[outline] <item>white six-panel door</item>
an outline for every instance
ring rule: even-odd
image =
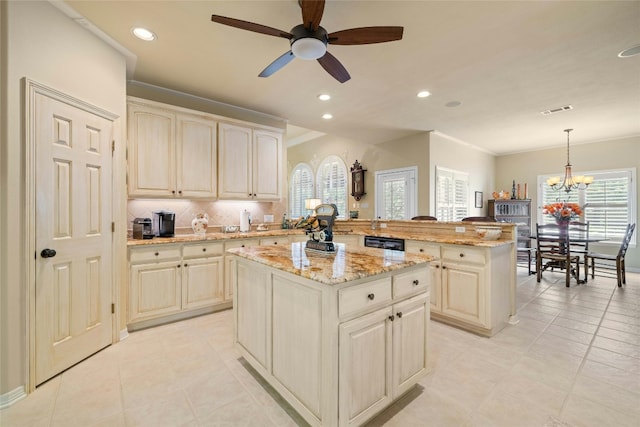
[[[113,121],[36,92],[32,114],[35,150],[35,307],[35,383],[39,384],[111,343],[112,337],[112,223],[111,208],[112,186],[112,147]]]

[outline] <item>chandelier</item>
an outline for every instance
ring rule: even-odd
[[[564,190],[567,194],[573,190],[584,189],[593,182],[593,176],[572,176],[572,166],[569,157],[569,133],[574,129],[566,129],[563,131],[567,133],[567,163],[565,166],[565,170],[564,177],[561,182],[561,177],[557,176],[548,178],[546,182],[553,190],[559,191]]]

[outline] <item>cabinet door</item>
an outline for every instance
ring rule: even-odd
[[[427,371],[427,329],[430,316],[428,302],[428,295],[425,293],[394,305],[393,311],[395,319],[393,323],[393,380],[394,390],[393,397],[395,398],[406,392],[422,378]]]
[[[224,123],[220,123],[219,128],[219,171],[218,190],[220,199],[240,199],[244,200],[253,198],[251,162],[252,162],[252,129]]]
[[[257,364],[261,365],[266,372],[270,372],[271,332],[271,274],[267,269],[256,268],[254,264],[244,262],[236,258],[237,279],[234,298],[234,303],[236,307],[235,314],[236,334],[235,341],[245,349]]]
[[[264,200],[277,200],[281,198],[281,192],[282,144],[282,138],[280,134],[270,132],[262,130],[254,130],[253,135],[253,195],[255,199]]]
[[[178,196],[192,198],[204,198],[213,199],[217,197],[217,125],[215,121],[195,115],[179,114],[177,118],[176,156],[176,176]]]
[[[231,301],[233,298],[233,292],[234,286],[233,282],[235,263],[235,257],[231,255],[225,255],[225,273],[224,295],[225,301]],[[234,240],[229,240],[224,243],[224,249],[225,253],[229,249],[241,247],[250,247],[259,245],[259,240],[255,239],[232,239]]]
[[[130,300],[129,321],[137,321],[179,312],[181,308],[181,272],[179,260],[149,264],[132,265],[130,271]]]
[[[453,318],[455,318],[479,325],[484,326],[486,322],[485,309],[485,272],[486,268],[472,265],[448,263],[443,263],[442,268],[442,312]]]
[[[175,195],[175,115],[170,111],[137,104],[128,104],[128,134],[129,196],[164,197]]]
[[[429,267],[430,281],[430,307],[431,311],[440,312],[442,311],[442,277],[441,260],[431,262]]]
[[[211,258],[190,259],[184,261],[182,295],[182,309],[191,309],[220,303],[224,301],[223,278],[223,257],[213,257]]]
[[[392,327],[390,319],[392,308],[387,307],[342,324],[339,328],[339,426],[356,426],[361,424],[390,403],[392,399]]]

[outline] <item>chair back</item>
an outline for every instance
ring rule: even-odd
[[[437,221],[437,218],[433,216],[430,216],[422,215],[420,216],[415,216],[410,219],[413,220],[428,220]]]
[[[568,253],[567,249],[569,245],[569,233],[561,233],[560,227],[556,224],[536,224],[536,233],[537,251],[539,256],[550,255],[562,255]]]
[[[635,223],[631,224],[628,224],[626,230],[625,235],[622,242],[618,253],[618,257],[620,258],[624,258],[627,250],[636,225]]]
[[[574,252],[584,253],[586,254],[589,250],[589,244],[588,240],[589,236],[589,222],[571,221],[568,226],[568,230],[570,243],[570,250]]]
[[[475,216],[473,217],[466,217],[461,220],[461,221],[484,222],[496,222],[495,218],[494,217],[484,216]]]

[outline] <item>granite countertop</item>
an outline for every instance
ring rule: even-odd
[[[310,250],[305,250],[305,242],[297,242],[287,246],[251,247],[231,249],[227,252],[252,261],[328,285],[332,285],[365,278],[387,272],[429,262],[434,258],[428,255],[376,249],[377,248],[346,248],[344,244],[336,244],[336,253],[326,253]]]
[[[136,239],[128,238],[127,246],[132,246],[162,244],[173,243],[181,243],[236,239],[262,238],[268,237],[294,235],[303,236],[305,231],[301,229],[275,229],[266,231],[259,231],[227,233],[218,232],[208,233],[204,236],[192,234],[177,234],[173,237],[155,237],[152,239]],[[389,237],[426,242],[430,242],[442,244],[452,244],[465,245],[490,248],[514,243],[513,241],[505,240],[498,240],[492,241],[476,238],[447,236],[429,235],[422,233],[400,232],[383,232],[379,230],[369,230],[365,231],[341,232],[338,231],[334,232],[335,236],[352,234],[357,235],[367,235],[385,237]]]

